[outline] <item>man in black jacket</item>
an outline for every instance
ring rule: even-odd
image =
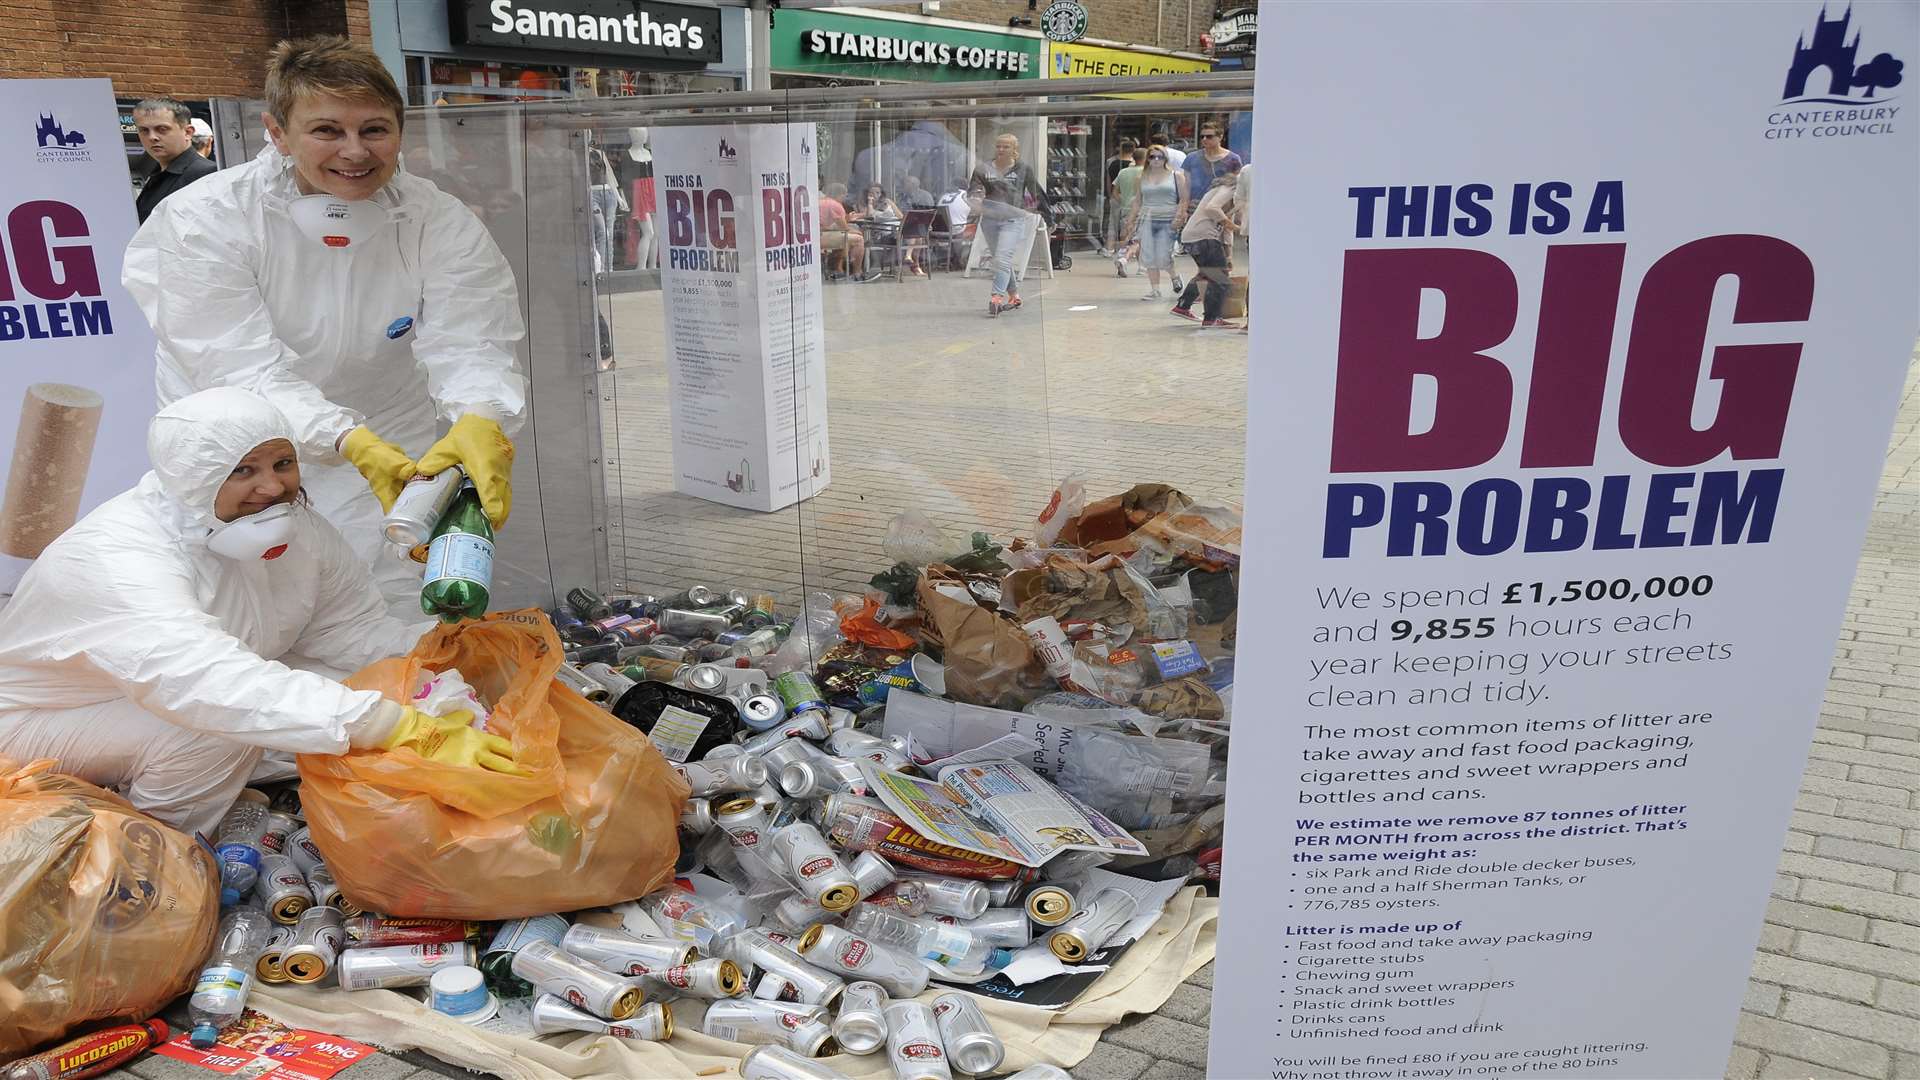
[[[192,151],[191,111],[185,105],[172,99],[154,98],[141,101],[132,113],[142,144],[158,166],[144,183],[135,200],[139,222],[143,223],[163,199],[218,169],[212,161]]]

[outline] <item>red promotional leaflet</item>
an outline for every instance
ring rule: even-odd
[[[279,1078],[286,1080],[326,1080],[376,1051],[370,1047],[335,1036],[284,1027],[249,1009],[238,1021],[221,1034],[216,1045],[207,1051],[194,1048],[185,1034],[157,1048],[155,1053],[193,1064],[223,1075],[242,1075],[248,1079]]]

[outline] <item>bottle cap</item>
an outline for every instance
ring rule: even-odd
[[[220,1031],[211,1023],[203,1022],[195,1025],[190,1034],[190,1042],[197,1049],[208,1049],[215,1045]]]

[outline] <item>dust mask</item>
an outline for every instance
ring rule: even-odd
[[[323,193],[293,198],[287,205],[290,218],[300,231],[314,241],[332,249],[349,250],[363,244],[392,223],[392,215],[386,207],[371,200],[344,200],[328,194]]]
[[[208,549],[219,555],[240,562],[276,559],[286,551],[295,529],[294,508],[291,504],[280,503],[257,512],[215,526],[207,541]]]

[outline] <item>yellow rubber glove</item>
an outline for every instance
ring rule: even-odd
[[[408,480],[417,473],[416,464],[397,446],[382,439],[364,425],[355,428],[346,436],[340,448],[342,453],[366,479],[384,511],[389,511]]]
[[[475,486],[483,509],[495,530],[503,528],[511,507],[511,475],[515,449],[496,421],[479,416],[465,415],[457,420],[444,438],[438,441],[418,463],[418,471],[424,475],[436,475],[450,466],[459,465]]]
[[[468,767],[476,767],[518,776],[532,776],[532,772],[518,765],[512,756],[512,744],[504,738],[476,730],[471,725],[473,714],[466,710],[455,710],[438,719],[411,707],[405,707],[391,734],[381,745],[382,750],[407,746],[425,758],[440,763]]]

